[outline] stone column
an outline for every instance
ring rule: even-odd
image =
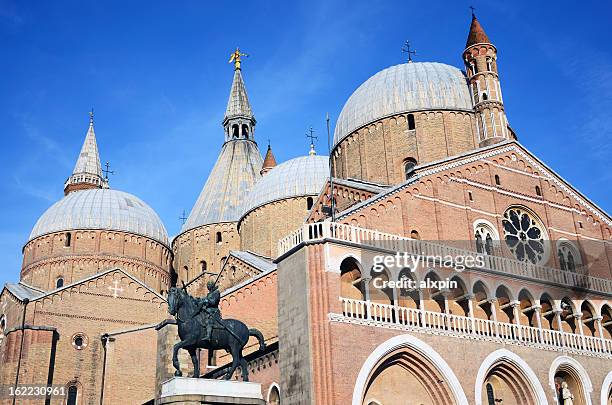
[[[473,306],[473,300],[475,296],[472,294],[468,294],[464,297],[467,301],[468,307],[468,316],[470,320],[471,333],[474,334],[475,332],[475,320]]]
[[[517,338],[522,341],[522,333],[520,321],[520,312],[519,310],[520,306],[520,302],[515,300],[511,302],[508,304],[512,307],[514,319],[514,322],[517,326]]]
[[[538,342],[542,343],[543,339],[542,322],[542,312],[541,314],[542,306],[540,305],[534,305],[533,308],[535,315],[534,315],[536,323],[536,326],[538,330],[537,332]]]
[[[499,338],[499,327],[497,319],[497,298],[492,298],[487,301],[490,303],[490,307],[492,316],[492,321],[494,322],[495,336]]]

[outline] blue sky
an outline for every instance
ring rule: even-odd
[[[305,1],[301,2],[109,1],[22,1],[0,0],[0,135],[2,140],[0,182],[2,220],[0,230],[0,283],[18,279],[23,246],[35,221],[51,204],[62,197],[63,183],[72,170],[87,128],[89,108],[95,107],[97,140],[103,161],[109,160],[117,174],[111,178],[111,187],[138,195],[158,212],[172,236],[179,231],[181,210],[189,212],[215,160],[223,139],[221,124],[233,72],[227,61],[231,50],[238,46],[251,55],[243,65],[244,78],[258,123],[256,137],[262,150],[270,138],[278,162],[307,153],[306,129],[312,125],[320,136],[318,150],[326,150],[324,118],[328,110],[334,122],[348,96],[366,79],[383,68],[403,62],[402,43],[408,38],[417,50],[416,61],[439,61],[459,67],[470,21],[468,6],[472,5],[491,40],[497,46],[502,87],[509,121],[525,146],[608,213],[612,207],[609,184],[612,179],[608,166],[612,149],[612,50],[610,46],[612,2],[519,2],[493,1]]]

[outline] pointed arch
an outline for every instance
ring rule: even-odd
[[[475,401],[475,405],[483,405],[482,398],[482,393],[484,389],[486,380],[490,375],[491,371],[495,370],[499,365],[511,371],[507,377],[516,379],[516,383],[521,385],[525,388],[528,388],[530,392],[523,391],[523,395],[527,395],[531,394],[531,404],[538,405],[547,405],[548,403],[545,393],[539,381],[537,376],[525,361],[518,355],[506,349],[500,349],[491,353],[485,358],[480,367],[477,374],[474,395]],[[511,375],[518,373],[518,375]]]
[[[352,405],[362,405],[368,385],[371,381],[372,376],[385,358],[392,354],[402,350],[411,351],[421,356],[435,372],[440,374],[443,380],[447,383],[448,389],[447,395],[452,396],[451,400],[457,405],[468,405],[468,401],[458,379],[451,368],[441,356],[432,348],[420,339],[410,335],[400,335],[389,339],[377,347],[364,362],[358,374],[353,392]]]
[[[575,397],[574,405],[592,405],[591,396],[593,388],[589,375],[582,365],[575,359],[564,355],[556,358],[551,364],[549,371],[549,385],[552,391],[552,395],[556,398],[558,394],[555,379],[561,374],[566,375],[568,379],[574,380],[569,383],[571,390]]]

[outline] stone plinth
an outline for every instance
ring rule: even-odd
[[[265,405],[260,384],[251,382],[234,381],[203,379],[183,377],[174,377],[164,382],[161,387],[161,396],[158,403],[161,405],[169,404],[178,405],[211,405],[229,404],[252,405]]]

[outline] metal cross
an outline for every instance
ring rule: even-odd
[[[411,50],[411,46],[409,41],[405,41],[404,47],[402,48],[402,52],[407,53],[408,55],[408,62],[411,63],[412,61],[412,55],[416,55],[416,51],[415,50]]]
[[[122,287],[118,287],[118,282],[116,279],[114,282],[114,287],[110,287],[109,285],[108,289],[113,292],[113,297],[116,298],[118,297],[118,293],[124,292]]]
[[[113,175],[115,174],[113,170],[112,172],[110,169],[110,163],[107,161],[105,164],[105,169],[101,170],[104,172],[105,176],[105,180],[109,181],[107,180],[109,179],[108,176],[109,174]]]
[[[475,15],[475,8],[472,6],[468,7],[471,9],[472,16],[474,17]]]
[[[89,111],[90,123],[93,124],[94,120],[94,111],[93,106],[90,112]]]
[[[315,145],[314,144],[314,140],[318,139],[318,137],[314,135],[314,130],[311,126],[306,134],[306,137],[311,139],[311,144]]]
[[[183,209],[182,214],[179,218],[179,220],[181,220],[183,225],[185,224],[186,220],[187,219],[185,209],[184,211]]]

